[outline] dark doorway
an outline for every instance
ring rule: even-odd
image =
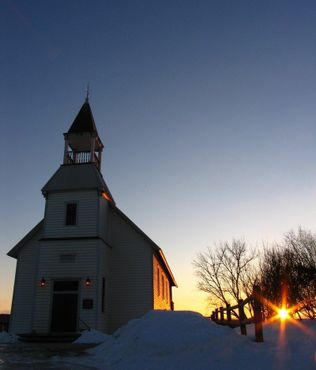
[[[51,331],[54,332],[76,332],[77,328],[78,299],[78,281],[55,281],[54,283],[53,304],[52,302]]]

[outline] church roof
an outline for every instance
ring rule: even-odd
[[[94,119],[91,108],[88,101],[86,100],[84,104],[82,106],[80,110],[72,124],[68,132],[69,133],[77,133],[86,132],[97,133],[96,125],[95,124]]]
[[[69,191],[74,190],[81,190],[96,189],[101,192],[105,192],[112,202],[115,204],[114,200],[104,180],[102,175],[93,163],[86,163],[78,165],[61,165],[59,168],[42,189],[44,196],[51,191],[61,191],[65,190]]]
[[[162,250],[147,234],[143,231],[127,216],[117,207],[114,205],[112,205],[112,209],[126,221],[136,231],[144,238],[150,243],[157,256],[162,262],[166,269],[167,274],[168,274],[173,286],[178,287],[177,283],[173,275],[172,271]]]
[[[6,254],[9,256],[15,258],[19,257],[18,256],[19,251],[23,248],[25,244],[31,240],[34,236],[42,231],[43,227],[44,220],[42,219],[39,223],[32,228],[19,242]]]

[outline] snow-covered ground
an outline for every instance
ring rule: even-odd
[[[60,343],[44,344],[15,342],[17,338],[6,333],[0,333],[0,369],[9,370],[13,369],[18,370],[38,369],[73,370],[101,369],[108,370],[316,370],[316,321],[307,320],[302,322],[289,323],[281,330],[278,322],[264,326],[264,343],[258,343],[254,342],[253,326],[248,326],[248,337],[241,336],[238,329],[232,329],[216,325],[195,312],[183,312],[151,311],[141,319],[132,321],[111,336],[93,330],[85,332],[76,343]],[[103,342],[83,352],[90,345],[81,343]]]
[[[87,355],[74,358],[55,358],[55,361],[67,362],[72,365],[79,364],[106,370],[264,370],[316,370],[316,322],[308,320],[294,324],[288,322],[284,329],[280,330],[280,322],[264,326],[264,343],[255,343],[253,331],[248,325],[248,337],[241,336],[237,330],[219,326],[207,320],[197,313],[189,312],[152,311],[141,319],[132,321],[118,331],[112,336],[107,336],[103,343],[87,351]],[[85,334],[87,340],[89,333]],[[96,332],[90,335],[95,336]]]
[[[80,344],[98,344],[104,342],[110,338],[112,337],[108,335],[99,331],[93,329],[89,331],[88,330],[84,331],[79,338],[74,341],[73,343]]]
[[[17,337],[14,335],[8,333],[4,331],[2,332],[0,332],[0,344],[15,343],[17,341]]]

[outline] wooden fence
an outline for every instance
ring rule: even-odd
[[[237,305],[233,306],[227,304],[226,308],[222,307],[213,311],[211,316],[211,320],[218,324],[223,325],[227,325],[231,327],[235,327],[239,326],[242,335],[247,335],[247,329],[245,325],[254,324],[255,328],[255,336],[256,342],[263,342],[263,322],[262,303],[261,290],[259,286],[255,285],[253,288],[253,292],[251,296],[244,300],[240,299]],[[244,307],[248,304],[252,305],[253,312],[253,317],[247,318]],[[236,319],[232,319],[232,311],[237,317]],[[236,315],[236,311],[238,312]]]

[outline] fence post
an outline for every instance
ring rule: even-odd
[[[226,305],[227,315],[227,321],[230,322],[231,320],[231,310],[230,309],[231,305],[229,304]]]
[[[262,322],[263,322],[262,308],[261,299],[260,301],[261,294],[261,290],[260,286],[254,284],[253,289],[253,293],[254,301],[253,299],[254,316],[255,332],[255,336],[256,342],[262,342],[264,341],[263,336],[263,326]]]
[[[224,321],[224,311],[223,307],[220,307],[220,321]]]
[[[241,335],[247,335],[247,333],[246,324],[242,322],[246,319],[246,316],[244,310],[243,303],[243,299],[239,299],[238,302],[239,319],[240,323],[240,327]]]

